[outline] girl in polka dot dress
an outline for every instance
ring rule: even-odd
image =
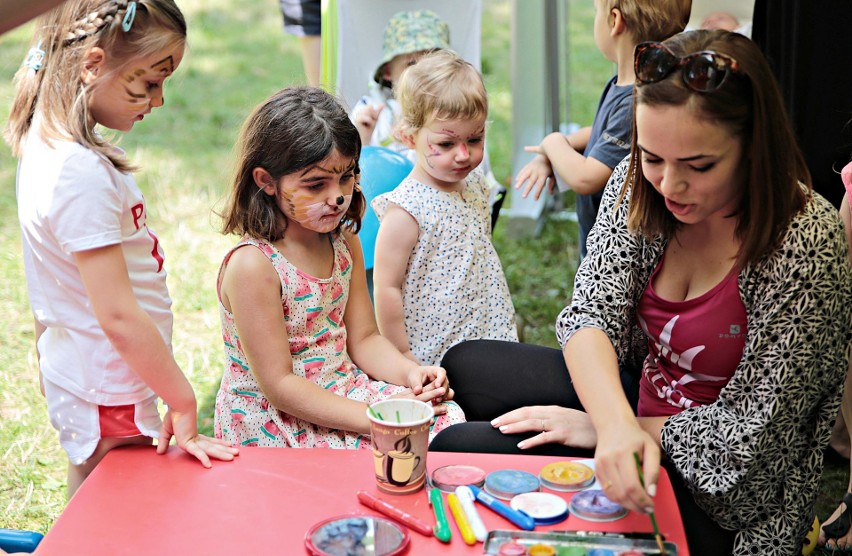
[[[241,239],[226,255],[219,272],[217,287],[226,357],[225,370],[216,399],[215,435],[232,443],[248,446],[362,448],[370,447],[367,404],[390,398],[413,398],[432,403],[437,417],[432,434],[465,418],[454,401],[443,368],[415,364],[378,333],[369,296],[361,248],[356,234],[366,202],[358,186],[359,133],[334,98],[318,88],[298,87],[284,89],[257,107],[242,128],[233,193],[224,212],[223,232],[241,234]]]
[[[397,85],[396,94],[402,110],[401,122],[397,132],[401,141],[416,152],[415,166],[409,175],[396,189],[373,200],[372,205],[381,222],[376,244],[374,275],[376,314],[381,332],[409,357],[426,365],[438,364],[448,348],[464,340],[480,339],[517,340],[513,306],[500,261],[491,241],[489,190],[480,171],[473,171],[483,159],[485,128],[488,106],[485,88],[479,71],[451,51],[443,50],[425,56],[404,72]]]

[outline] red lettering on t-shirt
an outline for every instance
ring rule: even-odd
[[[144,215],[144,203],[139,203],[141,204],[134,205],[131,209],[134,221],[134,225],[137,230],[141,228],[145,223],[142,219]]]
[[[153,240],[153,247],[151,253],[152,257],[158,262],[158,267],[157,272],[162,271],[164,263],[164,258],[159,249],[159,241],[155,234],[151,230],[146,228],[149,235]]]

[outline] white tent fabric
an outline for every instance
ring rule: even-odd
[[[383,56],[383,32],[388,21],[396,12],[423,9],[431,9],[450,26],[450,47],[475,67],[480,68],[481,19],[482,0],[337,0],[337,59],[336,92],[349,110],[366,90]]]

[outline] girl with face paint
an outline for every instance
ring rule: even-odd
[[[376,312],[380,330],[402,351],[423,364],[438,364],[448,348],[464,340],[482,339],[517,340],[513,305],[500,261],[491,242],[490,193],[480,170],[474,171],[483,159],[486,117],[488,108],[486,92],[479,71],[452,52],[443,50],[425,56],[405,71],[397,84],[396,93],[402,109],[402,122],[398,130],[399,138],[416,152],[415,166],[410,174],[394,191],[377,197],[372,204],[381,222],[376,242],[374,273]]]
[[[181,63],[186,45],[187,23],[174,0],[67,0],[35,21],[31,47],[15,77],[16,88],[4,137],[19,161],[16,186],[25,271],[34,323],[40,384],[50,418],[68,458],[67,490],[69,499],[108,452],[122,445],[151,443],[158,438],[157,452],[165,453],[173,435],[179,447],[210,468],[210,459],[232,460],[239,450],[197,432],[197,401],[191,385],[174,359],[171,343],[173,323],[164,250],[149,222],[145,199],[132,174],[138,169],[100,128],[124,133],[165,103],[164,88]],[[160,419],[158,397],[169,409]],[[17,2],[28,10],[43,2]]]
[[[414,398],[433,404],[437,419],[431,435],[465,418],[455,403],[443,368],[420,365],[408,359],[378,332],[368,291],[361,247],[357,235],[366,202],[358,186],[360,137],[344,110],[331,95],[317,88],[295,87],[281,90],[256,108],[242,128],[233,190],[224,214],[223,232],[239,234],[241,239],[224,257],[217,283],[225,353],[225,370],[216,400],[215,435],[233,444],[284,447],[368,448],[370,444],[367,404],[390,398]]]

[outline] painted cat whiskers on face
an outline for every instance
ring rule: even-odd
[[[171,55],[155,63],[147,70],[143,68],[136,68],[122,78],[125,82],[124,89],[128,97],[127,100],[133,104],[140,104],[150,103],[151,91],[158,88],[162,87],[162,82],[173,73],[175,68],[174,59]],[[149,73],[150,71],[157,75],[157,82],[145,85],[145,91],[141,93],[134,92],[131,88],[139,78]]]
[[[351,161],[348,165],[328,168],[317,165],[303,175],[318,170],[327,175],[311,175],[297,187],[281,187],[280,195],[285,216],[304,227],[320,233],[332,232],[339,224],[351,204],[356,180],[354,174],[355,162]],[[340,175],[338,191],[328,190],[323,182]]]

